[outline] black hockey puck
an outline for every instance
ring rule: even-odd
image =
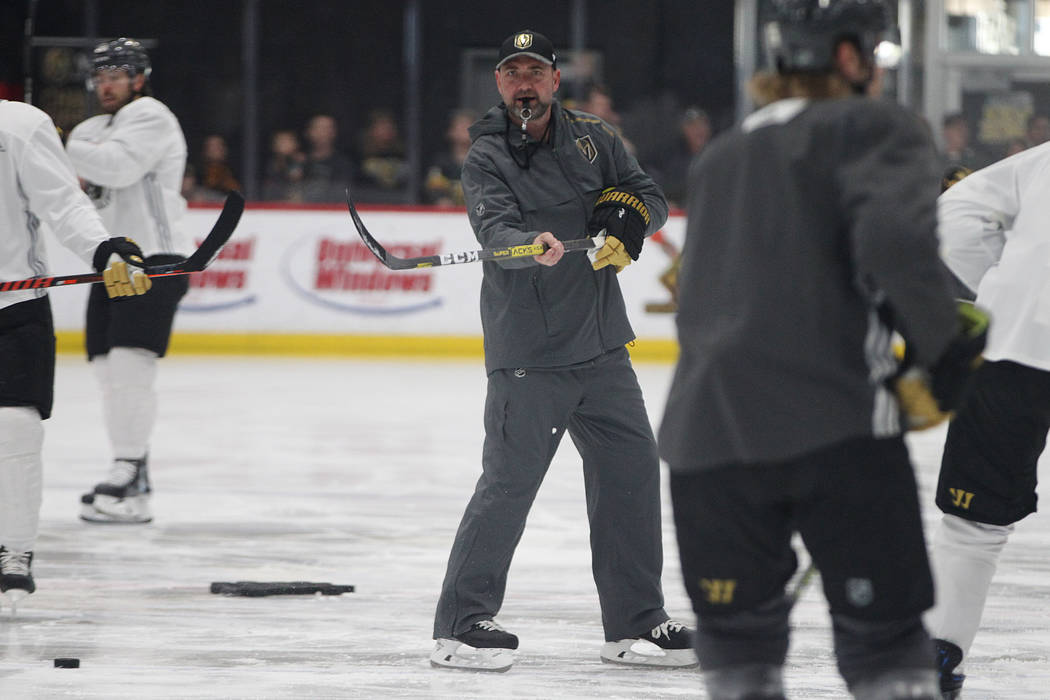
[[[54,658],[54,667],[59,668],[80,668],[80,660],[77,658]]]

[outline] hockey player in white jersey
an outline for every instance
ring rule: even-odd
[[[185,139],[177,119],[165,105],[149,95],[150,60],[140,42],[125,37],[102,43],[94,50],[92,82],[103,113],[87,119],[71,131],[66,148],[76,170],[108,229],[118,235],[133,236],[140,243],[150,266],[179,261],[194,248],[183,228],[186,203],[180,192],[187,156]],[[149,504],[148,448],[156,414],[157,398],[154,385],[157,360],[166,354],[177,304],[188,289],[188,278],[181,276],[158,279],[151,296],[123,304],[112,304],[99,289],[93,287],[88,304],[86,331],[87,355],[101,383],[106,426],[114,458],[109,476],[81,498],[81,517],[87,521],[141,523],[152,520]]]
[[[108,267],[105,285],[112,295],[143,294],[150,288],[149,278],[139,272],[129,277],[125,260],[143,263],[139,246],[123,238],[110,238],[96,211],[82,191],[50,118],[44,112],[23,103],[0,100],[0,281],[26,279],[49,274],[40,225],[48,224],[59,241],[86,262],[101,270]],[[55,340],[49,299],[44,289],[24,289],[0,293],[0,590],[12,603],[36,590],[31,568],[38,529],[42,487],[42,421],[51,415],[55,356]]]
[[[1017,522],[1036,511],[1037,464],[1050,430],[1050,293],[1045,285],[1050,266],[1049,201],[1045,195],[1050,184],[1050,144],[1040,145],[966,176],[939,197],[938,212],[942,255],[949,267],[992,315],[984,362],[976,373],[972,397],[949,424],[935,500],[944,514],[933,538],[932,559],[936,589],[936,606],[926,618],[937,647],[942,695],[946,699],[960,697],[964,676],[961,666],[976,635],[999,556]]]

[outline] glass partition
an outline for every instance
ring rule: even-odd
[[[952,52],[972,52],[997,55],[1018,55],[1030,52],[1029,39],[1031,32],[1031,0],[945,0],[947,23],[946,45],[942,49]]]
[[[1041,56],[1050,56],[1050,0],[1036,0],[1034,18],[1034,34],[1033,45],[1034,53]]]

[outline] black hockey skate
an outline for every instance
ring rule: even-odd
[[[148,473],[148,456],[141,459],[116,459],[106,480],[96,485],[91,493],[84,494],[81,498],[81,519],[91,522],[108,523],[149,523],[152,519],[149,504],[151,489]]]
[[[937,667],[941,692],[943,700],[956,700],[961,698],[961,689],[966,675],[955,672],[955,668],[962,662],[963,651],[954,643],[941,639],[934,639],[937,655]]]
[[[495,672],[504,672],[510,669],[514,661],[513,650],[518,648],[519,640],[516,636],[508,632],[492,620],[483,620],[474,624],[469,630],[450,639],[437,639],[435,648],[430,657],[432,667]]]
[[[17,604],[25,596],[35,592],[36,587],[31,570],[33,552],[13,552],[0,545],[0,592],[10,601],[13,615]]]
[[[647,667],[678,668],[690,668],[698,666],[698,661],[693,645],[693,632],[681,623],[669,620],[638,637],[606,642],[603,646],[600,654],[602,662],[625,665]]]

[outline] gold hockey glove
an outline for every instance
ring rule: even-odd
[[[948,412],[941,411],[930,390],[929,375],[919,367],[913,367],[907,369],[894,380],[894,388],[905,423],[904,428],[910,431],[922,431],[936,426],[951,416]]]
[[[934,426],[949,418],[963,403],[972,385],[973,373],[983,360],[981,354],[986,344],[989,319],[988,314],[970,302],[959,301],[956,308],[961,328],[932,369],[928,371],[911,363],[906,348],[903,365],[904,369],[894,381],[895,390],[909,430],[923,430]]]
[[[638,259],[650,221],[650,215],[643,199],[632,192],[614,187],[608,187],[603,190],[596,202],[588,226],[588,233],[593,236],[604,230],[606,237],[606,243],[602,248],[589,254],[593,269],[598,270],[610,264],[620,271],[634,260]]]
[[[598,270],[608,265],[612,265],[618,273],[632,262],[622,242],[617,238],[606,234],[606,241],[602,248],[588,252],[594,270]]]
[[[109,298],[141,295],[146,293],[152,286],[150,278],[144,273],[137,270],[129,274],[128,263],[141,268],[145,267],[141,249],[132,239],[121,237],[113,237],[103,242],[97,247],[93,257],[93,265],[97,271],[102,272],[104,285]]]

